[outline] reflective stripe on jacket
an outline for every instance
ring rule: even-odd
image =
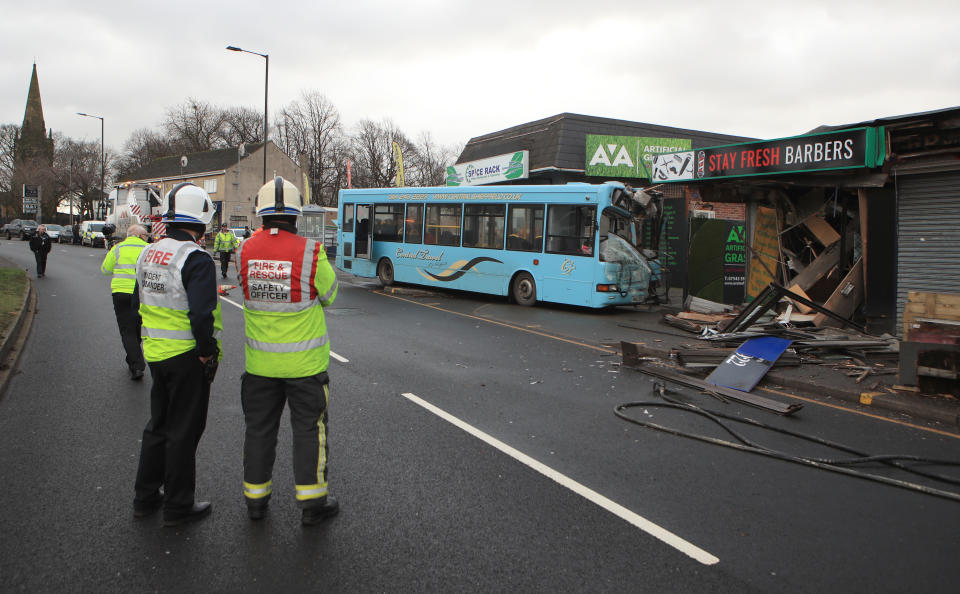
[[[244,292],[244,312],[246,332],[246,371],[251,374],[276,378],[292,378],[312,376],[324,371],[328,368],[330,347],[323,309],[334,301],[337,291],[336,277],[321,244],[282,229],[270,228],[244,241],[239,253],[241,286]]]
[[[144,358],[149,362],[162,361],[196,348],[196,342],[188,315],[189,307],[187,292],[182,279],[183,266],[189,256],[196,251],[201,251],[210,256],[195,243],[165,238],[142,250],[136,268],[136,280],[139,292]],[[223,328],[219,300],[214,311],[214,334],[221,352],[219,335]]]
[[[218,232],[215,237],[214,248],[214,252],[231,252],[237,249],[239,245],[239,241],[233,233],[228,231],[229,232]]]
[[[109,250],[101,265],[101,272],[106,276],[112,276],[111,283],[111,293],[133,294],[136,278],[136,266],[140,253],[148,244],[137,236],[132,236],[117,244]]]

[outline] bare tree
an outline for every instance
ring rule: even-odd
[[[446,174],[446,167],[456,162],[458,156],[463,148],[437,145],[429,132],[424,131],[420,135],[409,160],[410,166],[408,170],[407,179],[415,186],[445,186]]]
[[[217,134],[217,144],[230,147],[248,143],[261,143],[263,136],[263,114],[251,108],[245,107],[235,107],[223,110],[224,120]]]
[[[15,146],[20,127],[14,124],[2,124],[0,128],[0,205],[5,213],[13,211],[13,194],[12,189],[15,158]]]
[[[412,154],[412,144],[390,119],[386,119],[376,122],[364,119],[360,122],[353,138],[351,150],[355,166],[353,176],[355,186],[362,187],[390,187],[395,184],[397,171],[394,155],[393,144],[395,141],[400,147],[402,155],[406,156]]]
[[[73,195],[79,203],[78,215],[92,217],[96,212],[96,206],[103,197],[100,193],[101,187],[101,150],[98,142],[77,141],[70,138],[57,138],[53,167],[54,178],[52,202],[54,209]],[[108,153],[106,156],[108,160],[105,170],[104,194],[109,194],[112,181],[110,162],[113,156]]]
[[[207,151],[228,146],[221,138],[223,129],[227,120],[227,110],[194,98],[189,98],[184,102],[168,109],[163,124],[168,139],[173,142],[179,151],[187,153]]]
[[[341,184],[345,168],[341,158],[345,151],[346,145],[339,112],[329,99],[319,91],[303,91],[299,100],[293,102],[283,109],[276,120],[275,139],[279,148],[289,155],[302,160],[300,164],[307,172],[311,187],[312,202],[319,204],[336,204],[336,196]]]
[[[125,143],[117,164],[117,172],[121,177],[147,165],[157,159],[178,153],[175,143],[162,133],[144,128],[140,128],[132,133]]]

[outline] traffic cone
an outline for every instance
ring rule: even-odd
[[[237,285],[233,285],[219,284],[218,287],[218,291],[220,295],[225,296],[229,295],[229,290],[237,287]]]

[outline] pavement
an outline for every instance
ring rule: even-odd
[[[902,415],[914,419],[941,425],[948,431],[960,431],[960,399],[892,389],[896,382],[896,375],[869,378],[860,383],[840,370],[816,364],[802,364],[794,367],[774,366],[753,391],[775,395],[780,391],[806,399],[830,402],[834,400],[847,405]],[[660,308],[639,309],[591,319],[590,323],[603,327],[599,334],[606,337],[610,347],[619,349],[619,339],[642,344],[647,355],[669,360],[669,353],[672,348],[704,346],[695,335],[664,325],[661,321],[663,312]],[[20,355],[29,336],[37,298],[28,274],[29,289],[15,322],[4,336],[0,337],[0,399],[11,377],[15,374]],[[431,291],[413,287],[394,286],[387,290],[413,298],[435,295]],[[0,266],[16,266],[11,261],[0,258]]]

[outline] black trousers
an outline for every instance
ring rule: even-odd
[[[138,311],[131,306],[132,294],[124,293],[112,293],[113,304],[122,342],[126,355],[126,363],[131,370],[145,370],[145,365],[141,345],[141,319]]]
[[[232,252],[228,252],[220,251],[221,272],[221,276],[226,277],[228,273],[230,260]]]
[[[45,271],[48,253],[38,251],[34,252],[36,261],[37,271],[37,276],[45,275]]]
[[[206,425],[210,388],[204,377],[204,370],[195,350],[158,362],[149,363],[153,383],[151,391],[151,418],[143,432],[140,457],[135,486],[135,504],[147,505],[159,501],[161,485],[165,492],[163,504],[165,510],[176,512],[188,509],[193,505],[196,480],[196,450]]]
[[[246,423],[243,464],[244,468],[244,482],[253,485],[263,485],[271,482],[275,459],[278,430],[285,403],[289,403],[291,425],[293,436],[293,466],[298,500],[303,508],[325,502],[327,479],[327,408],[329,396],[329,380],[326,372],[301,378],[270,378],[247,373],[242,374],[241,401]],[[270,496],[258,499],[247,498],[248,505],[263,505]],[[308,491],[306,487],[320,487]]]

